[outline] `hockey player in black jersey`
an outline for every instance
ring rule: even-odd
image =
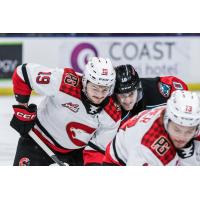
[[[128,65],[120,65],[115,68],[116,72],[116,81],[114,93],[116,101],[119,103],[122,109],[122,123],[131,117],[146,109],[149,109],[166,104],[166,102],[174,90],[188,90],[187,85],[183,81],[178,78],[173,76],[169,76],[150,78],[139,78],[138,74],[132,65],[126,64]]]

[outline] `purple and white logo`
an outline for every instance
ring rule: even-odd
[[[87,62],[89,57],[97,57],[98,55],[98,53],[96,49],[92,44],[86,43],[81,43],[76,46],[72,52],[71,59],[71,65],[74,69],[74,70],[78,72],[82,72],[84,67]]]

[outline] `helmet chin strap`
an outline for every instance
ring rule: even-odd
[[[137,102],[139,102],[143,97],[143,91],[142,86],[140,81],[139,86],[137,90],[138,94],[137,98]]]

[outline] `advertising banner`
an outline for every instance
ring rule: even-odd
[[[22,44],[20,43],[0,43],[0,79],[6,79],[11,78],[11,77],[16,66],[20,65],[22,62]]]
[[[55,68],[73,67],[78,72],[82,72],[89,57],[96,56],[110,58],[112,62],[115,66],[123,64],[132,64],[138,72],[141,77],[151,77],[171,75],[179,77],[189,85],[190,89],[195,90],[200,90],[200,58],[199,54],[200,50],[200,36],[193,36],[189,37],[183,36],[143,36],[111,37],[104,36],[100,37],[47,37],[49,38],[40,37],[0,38],[0,88],[10,87],[13,83],[3,81],[12,76],[13,71],[16,66],[22,63],[37,63],[48,67]]]
[[[188,79],[190,74],[191,58],[191,53],[190,49],[191,44],[190,40],[177,38],[151,37],[123,37],[115,38],[105,37],[103,38],[79,38],[69,39],[65,41],[60,49],[60,65],[67,66],[72,66],[76,70],[80,72],[82,71],[86,62],[89,57],[94,56],[107,57],[111,59],[114,65],[127,64],[132,64],[136,69],[141,77],[150,77],[170,75],[182,77],[187,81],[192,81]]]

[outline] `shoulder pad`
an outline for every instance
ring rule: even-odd
[[[77,74],[76,73],[73,69],[69,68],[65,68],[64,71],[61,84],[60,87],[60,91],[72,96],[80,99],[81,95],[82,85],[82,77]]]
[[[109,102],[104,108],[104,109],[109,116],[116,122],[120,120],[121,120],[121,110],[120,106],[116,104],[113,98],[114,97],[110,97]]]
[[[162,165],[166,165],[175,157],[176,153],[175,147],[174,147],[169,138],[169,136],[166,132],[163,126],[162,124],[161,126],[160,118],[158,118],[155,122],[150,129],[143,137],[141,143],[142,144],[152,151],[155,156],[164,164]]]
[[[186,84],[187,83],[185,83],[180,79],[174,76],[166,76],[164,77],[160,77],[160,82],[159,80],[158,87],[160,92],[165,98],[169,98],[170,94],[171,95],[173,91],[178,90],[188,90],[188,88]]]

